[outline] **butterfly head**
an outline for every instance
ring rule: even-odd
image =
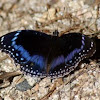
[[[59,34],[58,30],[56,30],[53,32],[53,36],[58,36]]]

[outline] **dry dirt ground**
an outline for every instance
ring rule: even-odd
[[[86,35],[92,36],[92,35],[97,33],[100,29],[100,0],[0,0],[0,36],[1,36],[8,33],[9,32],[24,29],[32,29],[42,31],[48,34],[52,34],[54,30],[57,30],[62,34],[70,32],[81,32]],[[80,69],[71,74],[66,77],[57,79],[51,79],[47,77],[48,78],[40,79],[35,77],[31,77],[27,75],[22,75],[20,71],[19,70],[20,66],[15,67],[15,66],[11,58],[10,58],[4,53],[0,52],[0,100],[100,100],[100,70],[99,63],[98,63],[93,59],[94,60],[88,59],[91,61],[87,64],[88,63],[84,62],[80,65]],[[97,37],[100,38],[100,34],[97,34]]]

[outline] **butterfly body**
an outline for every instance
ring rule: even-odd
[[[92,55],[95,51],[95,45],[93,41],[91,39],[86,36],[79,33],[73,33],[65,34],[59,37],[55,35],[55,36],[48,35],[44,33],[32,30],[22,30],[18,31],[12,32],[1,37],[0,38],[0,46],[1,50],[7,53],[12,57],[16,64],[20,64],[21,68],[21,70],[25,72],[26,74],[30,74],[32,76],[39,76],[43,77],[47,76],[54,77],[61,77],[68,74],[77,67],[79,62],[83,59],[87,57]]]

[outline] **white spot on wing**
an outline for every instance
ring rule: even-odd
[[[2,43],[4,39],[4,35],[1,39],[1,41]]]
[[[14,36],[18,36],[20,33],[19,32],[14,35]]]

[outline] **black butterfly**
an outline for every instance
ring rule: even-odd
[[[87,57],[92,56],[95,51],[95,44],[92,39],[80,33],[73,33],[65,34],[59,37],[58,38],[58,34],[54,34],[53,36],[40,32],[32,30],[20,30],[18,31],[17,31],[9,33],[8,34],[1,37],[0,38],[0,46],[1,50],[7,53],[12,57],[16,64],[20,64],[21,68],[21,70],[27,74],[29,74],[32,76],[39,76],[43,77],[47,76],[54,77],[61,77],[68,74],[75,69],[78,65],[80,61]]]

